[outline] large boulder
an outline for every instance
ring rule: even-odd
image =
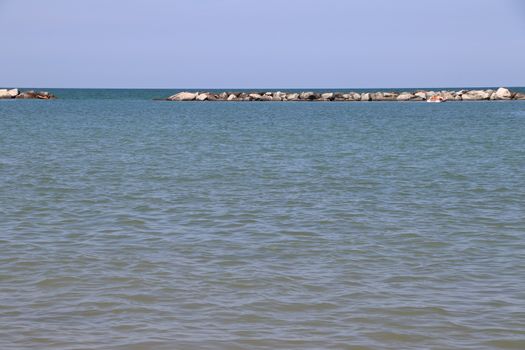
[[[321,99],[326,100],[333,100],[335,97],[334,93],[324,93],[322,94],[321,95]]]
[[[417,98],[419,100],[426,100],[428,97],[427,92],[423,91],[419,91],[415,93],[414,94],[415,98]]]
[[[492,93],[484,90],[472,90],[471,91],[467,91],[467,92],[462,94],[462,100],[488,100]]]
[[[173,101],[192,101],[196,99],[199,94],[197,93],[184,92],[180,92],[180,93],[168,97],[168,100]]]
[[[304,92],[300,94],[299,97],[302,100],[314,100],[316,98],[316,94],[313,92]]]
[[[18,89],[14,88],[16,89],[11,89],[7,91],[7,95],[8,94],[12,97],[10,98],[15,98],[20,92],[19,93],[19,89]]]
[[[286,95],[286,99],[289,101],[296,101],[298,100],[300,95],[297,93],[291,93]]]
[[[449,100],[450,101],[455,100],[455,94],[449,91],[441,91],[439,94],[439,96],[443,97],[445,100]]]
[[[11,94],[10,94],[8,89],[0,89],[0,99],[8,99],[12,98]]]
[[[397,93],[387,92],[375,92],[377,93],[372,93],[371,96],[370,95],[372,101],[395,101],[398,96],[398,94]]]
[[[512,94],[510,90],[506,88],[501,87],[495,91],[492,95],[495,100],[509,100],[512,98]]]
[[[371,99],[371,94],[369,93],[363,93],[361,96],[361,101],[370,101]]]
[[[232,94],[229,95],[227,99],[227,101],[235,101],[237,100],[237,96],[236,95],[232,93]]]
[[[396,100],[399,101],[409,101],[411,100],[415,97],[412,93],[404,92],[397,96]]]
[[[196,96],[196,100],[200,101],[204,101],[208,100],[209,96],[209,94],[207,93],[204,93],[200,94]]]
[[[261,95],[256,93],[251,93],[253,94],[249,94],[249,98],[252,100],[257,100],[255,101],[261,100],[262,95],[261,97]]]

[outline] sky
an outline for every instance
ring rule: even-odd
[[[0,86],[13,87],[160,88],[335,88],[525,86],[525,1],[521,0],[248,0],[77,0],[0,0],[0,23],[3,33],[0,42]]]

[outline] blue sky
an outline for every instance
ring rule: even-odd
[[[294,88],[311,87],[328,88],[487,86],[525,86],[525,0],[441,0],[437,1],[413,0],[195,0],[97,0],[83,1],[61,0],[0,0],[0,23],[3,29],[0,59],[0,86],[47,87],[242,88]]]

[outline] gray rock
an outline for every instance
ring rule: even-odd
[[[251,93],[253,94],[249,94],[250,99],[254,100],[258,101],[256,100],[261,100],[262,95],[261,97],[261,95],[256,93]]]
[[[515,94],[514,97],[515,100],[525,100],[525,93],[523,93],[519,92]]]

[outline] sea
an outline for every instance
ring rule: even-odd
[[[41,350],[294,349],[525,349],[525,101],[424,103],[420,102],[174,102],[152,100],[174,94],[177,90],[46,89],[60,97],[56,100],[0,100],[0,350],[37,349]]]

